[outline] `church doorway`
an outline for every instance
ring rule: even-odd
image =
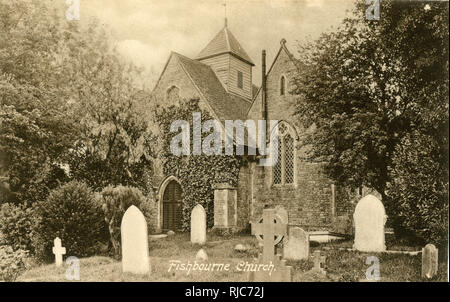
[[[171,180],[165,188],[163,196],[163,206],[162,210],[163,222],[163,230],[180,230],[182,226],[182,201],[181,197],[182,191],[180,184],[175,180]]]

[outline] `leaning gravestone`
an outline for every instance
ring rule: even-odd
[[[255,235],[258,240],[263,243],[263,253],[259,255],[258,261],[259,267],[268,267],[272,266],[273,270],[261,270],[251,271],[249,274],[249,281],[264,282],[292,282],[292,267],[286,265],[286,260],[281,260],[281,255],[275,255],[275,247],[283,238],[286,234],[287,229],[287,225],[283,223],[281,218],[277,215],[275,209],[263,209],[263,215],[262,222],[251,224],[252,234]]]
[[[385,233],[384,226],[387,218],[383,204],[379,199],[372,195],[367,195],[358,202],[353,216],[355,229],[354,247],[356,250],[368,252],[378,252],[386,250],[385,241]]]
[[[427,244],[422,250],[422,272],[421,274],[423,278],[430,278],[434,277],[437,273],[438,269],[438,249],[432,244]]]
[[[284,242],[283,251],[283,256],[285,259],[294,260],[308,259],[309,255],[309,234],[302,229],[298,227],[293,227],[289,229],[289,233],[288,240]]]
[[[197,204],[193,209],[191,213],[191,243],[200,244],[205,244],[206,240],[206,213],[202,205],[198,204]]]
[[[138,274],[147,274],[150,270],[148,243],[147,223],[143,214],[136,206],[132,205],[126,211],[122,219],[121,226],[122,259],[122,264],[123,272],[128,272]]]

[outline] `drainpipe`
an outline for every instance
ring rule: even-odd
[[[262,72],[261,77],[262,75],[261,90],[262,101],[261,104],[261,116],[262,120],[265,120],[266,132],[266,140],[270,139],[269,138],[269,134],[267,131],[268,124],[267,119],[267,115],[266,94],[266,51],[262,49]]]

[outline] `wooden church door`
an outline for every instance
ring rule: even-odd
[[[182,226],[182,203],[181,196],[182,190],[180,184],[173,180],[166,186],[163,198],[163,229],[168,230],[180,230]]]

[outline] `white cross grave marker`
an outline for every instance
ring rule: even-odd
[[[66,248],[61,246],[61,239],[58,237],[56,237],[54,241],[53,254],[55,254],[55,262],[57,267],[61,266],[63,262],[63,255],[67,254],[66,253]]]

